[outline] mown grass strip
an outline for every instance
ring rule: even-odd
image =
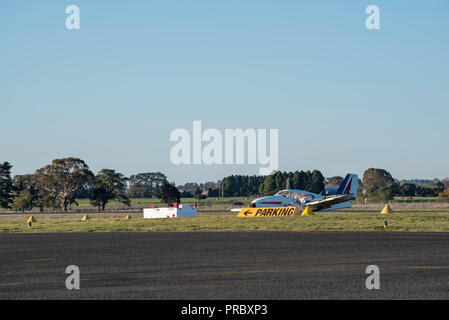
[[[224,212],[220,215],[213,215],[201,214],[197,217],[191,218],[165,219],[143,219],[141,214],[133,214],[131,220],[124,220],[125,215],[112,213],[91,214],[89,221],[80,221],[83,214],[43,214],[35,215],[37,222],[33,223],[30,230],[27,225],[27,215],[0,215],[0,233],[25,233],[48,232],[100,232],[123,231],[253,231],[260,230],[313,231],[384,231],[383,225],[384,221],[388,221],[388,231],[449,232],[449,210],[433,211],[400,211],[387,215],[380,215],[378,211],[367,211],[361,212],[353,210],[336,212],[317,213],[312,216],[244,218],[237,218],[234,213]]]

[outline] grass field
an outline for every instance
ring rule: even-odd
[[[247,206],[251,202],[252,198],[244,197],[237,197],[215,198],[210,198],[199,200],[192,198],[182,198],[180,203],[192,205],[196,202],[199,207],[209,207],[214,206],[231,207],[234,202],[240,202]],[[118,210],[150,208],[153,203],[156,207],[167,206],[167,204],[161,202],[161,200],[156,198],[132,198],[130,207],[125,206],[123,203],[116,201],[109,201],[106,206],[105,211],[112,210],[110,211]],[[72,212],[93,211],[97,211],[97,207],[91,205],[89,199],[77,199],[75,205],[74,203],[68,210]],[[11,209],[5,209],[1,208],[0,213],[14,213],[15,211]],[[39,208],[37,207],[30,211],[34,213],[39,213]],[[48,208],[45,208],[46,212],[52,211]]]
[[[225,211],[232,207],[241,207],[241,205],[233,205],[234,201],[241,203],[245,206],[249,205],[251,201],[255,197],[229,197],[219,198],[211,197],[206,199],[200,200],[193,198],[182,198],[181,203],[192,205],[193,203],[197,203],[200,209],[216,207],[214,208]],[[105,212],[112,212],[122,210],[135,211],[139,211],[143,208],[149,208],[153,204],[158,207],[165,206],[159,199],[145,198],[131,198],[131,207],[126,207],[124,204],[117,201],[109,201],[105,209]],[[449,207],[449,203],[440,201],[436,198],[420,198],[416,197],[412,200],[408,200],[404,198],[398,197],[391,201],[390,204],[397,205],[402,205],[405,207],[413,207],[414,205],[424,207],[432,207],[436,208],[443,207]],[[78,199],[69,209],[70,212],[75,212],[79,213],[84,212],[89,212],[93,213],[98,211],[97,207],[91,206],[89,199]],[[382,205],[381,203],[369,202],[367,206],[362,199],[358,199],[358,201],[353,201],[353,207],[368,207],[375,208]],[[5,213],[14,213],[15,211],[11,209],[0,209],[0,214]],[[39,208],[35,208],[30,212],[39,213]],[[51,209],[45,208],[46,212],[51,212]]]
[[[205,205],[209,206],[222,205],[230,205],[235,201],[239,201],[243,203],[249,203],[251,199],[240,197],[228,197],[226,198],[209,198],[202,200],[198,200],[194,198],[182,198],[181,202],[185,204],[189,204],[198,203],[200,206]],[[137,208],[150,207],[152,203],[158,206],[164,205],[159,199],[155,198],[132,198],[131,201],[131,207]],[[75,205],[71,208],[76,209],[91,209],[96,208],[91,205],[87,199],[81,199],[77,200],[78,206]],[[106,209],[124,208],[125,206],[121,203],[117,201],[111,201],[107,204]]]
[[[182,198],[180,202],[187,204],[192,204],[196,202],[201,206],[231,205],[232,203],[237,201],[248,205],[255,197],[226,197],[222,198],[218,197],[210,197],[202,200],[198,200],[194,198]],[[415,197],[411,198],[407,197],[396,197],[389,202],[394,203],[417,203],[415,204],[424,203],[422,204],[431,203],[440,203],[443,201],[435,197]],[[133,198],[131,201],[131,207],[148,207],[152,204],[161,205],[160,199],[142,198]],[[85,209],[94,208],[87,199],[77,199],[78,206],[73,205],[73,209]],[[110,201],[107,205],[106,209],[123,208],[123,204],[117,201]],[[360,198],[356,201],[352,203],[364,204],[364,200]],[[368,203],[375,202],[373,203],[379,202],[378,200],[374,201],[371,199]]]
[[[352,209],[344,211],[317,213],[312,216],[241,218],[236,217],[236,213],[226,212],[198,211],[198,217],[190,218],[166,219],[143,219],[143,214],[131,214],[131,220],[124,220],[125,214],[121,213],[94,213],[89,215],[90,220],[81,222],[82,214],[33,214],[37,221],[33,225],[29,230],[26,222],[29,215],[17,214],[0,214],[0,233],[66,232],[98,232],[121,231],[252,231],[261,230],[312,231],[316,230],[327,231],[380,231],[385,232],[383,227],[384,221],[388,221],[388,231],[424,231],[449,232],[449,209],[407,209],[407,211],[396,211],[392,214],[384,215],[379,214],[381,208],[377,209],[361,210]]]

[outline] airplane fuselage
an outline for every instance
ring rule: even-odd
[[[318,194],[303,190],[291,189],[281,190],[274,195],[255,199],[251,203],[251,207],[277,207],[294,206],[301,210],[305,209],[305,207],[309,207],[313,211],[325,211],[352,207],[352,202],[350,201],[357,199],[357,194],[358,178],[356,174],[347,174],[338,188],[331,188],[325,189],[322,193]]]
[[[276,195],[258,198],[252,201],[250,207],[275,207],[294,206],[301,210],[308,206],[314,211],[324,211],[351,207],[351,203],[350,201],[356,198],[352,195],[328,195],[324,196],[319,194],[309,192],[303,190],[290,189],[279,191]]]

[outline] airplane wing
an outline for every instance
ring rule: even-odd
[[[337,190],[335,195],[326,196],[321,198],[318,198],[305,203],[309,206],[312,211],[318,211],[322,210],[327,209],[334,205],[345,202],[355,200],[357,196],[357,192],[358,178],[356,174],[347,174],[345,178]]]
[[[336,204],[337,204],[348,201],[355,200],[355,197],[352,195],[334,195],[326,197],[325,197],[310,201],[306,203],[307,207],[308,205],[312,211],[319,211],[325,209],[326,209]]]

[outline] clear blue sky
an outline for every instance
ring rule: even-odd
[[[14,174],[30,173],[60,157],[75,156],[84,159],[94,172],[104,168],[111,168],[128,175],[140,172],[161,171],[177,183],[212,181],[230,174],[258,174],[259,165],[205,165],[176,166],[170,163],[170,132],[178,127],[192,131],[192,120],[201,120],[204,128],[279,128],[279,169],[285,171],[318,168],[325,176],[342,175],[348,172],[360,173],[370,167],[387,169],[396,178],[443,178],[449,176],[449,1],[421,1],[346,0],[304,1],[227,0],[223,1],[101,1],[97,0],[43,1],[2,0],[0,6],[0,161],[12,162]],[[371,4],[380,6],[381,30],[371,32],[365,28],[365,7]],[[73,31],[65,29],[65,7],[71,4],[79,5],[82,29]]]

